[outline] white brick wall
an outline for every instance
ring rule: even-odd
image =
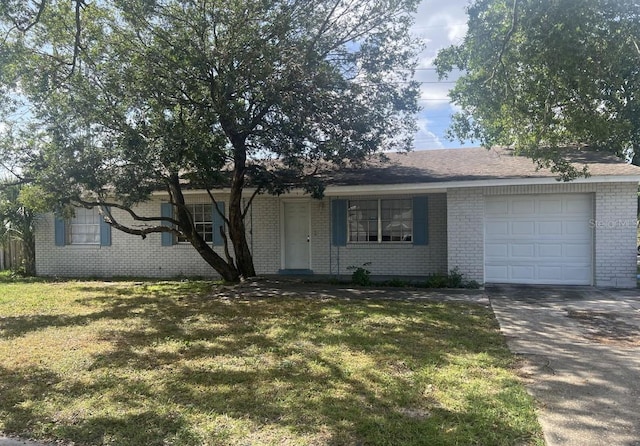
[[[195,276],[217,277],[217,275],[189,244],[179,244],[171,246],[161,246],[161,234],[150,234],[146,239],[112,230],[112,246],[77,245],[55,246],[53,215],[47,214],[39,219],[36,234],[36,270],[39,275],[74,277],[88,277],[133,276],[156,277]],[[148,216],[160,216],[160,200],[153,200],[138,206],[135,210],[138,214]],[[130,217],[122,211],[113,210],[115,217],[123,223],[131,223]],[[206,195],[189,197],[194,203],[207,201]]]
[[[318,200],[309,199],[311,224],[311,267],[315,274],[350,275],[346,267],[372,262],[368,267],[374,275],[397,276],[423,276],[435,273],[444,273],[456,267],[469,279],[484,281],[484,195],[562,193],[594,193],[594,281],[597,286],[636,287],[636,183],[560,183],[551,185],[514,186],[450,189],[447,194],[430,194],[428,205],[429,241],[428,246],[414,246],[410,244],[349,244],[345,247],[331,246],[330,222],[331,210],[330,199]],[[145,239],[112,230],[112,246],[55,246],[53,215],[44,215],[38,222],[36,235],[37,271],[39,275],[81,277],[137,276],[154,277],[197,276],[218,277],[215,272],[189,244],[161,247],[160,234],[151,234]],[[281,207],[283,198],[268,196],[258,196],[246,221],[256,269],[259,274],[277,274],[282,265]],[[142,215],[159,215],[161,200],[155,199],[139,206],[135,211]],[[209,202],[205,194],[188,195],[189,202]],[[115,215],[125,223],[130,221],[127,215],[116,210]],[[366,196],[349,198],[379,198]],[[218,197],[226,202],[226,197]]]
[[[593,226],[595,230],[595,277],[596,285],[602,287],[635,288],[637,283],[636,278],[637,273],[636,228],[637,187],[636,183],[612,183],[599,185],[595,193],[595,208]]]
[[[459,268],[460,272],[464,274],[466,279],[484,282],[484,238],[483,234],[484,220],[484,201],[482,188],[464,188],[462,189],[452,189],[447,192],[447,212],[448,230],[447,234],[448,246],[448,270]]]
[[[594,285],[602,287],[636,287],[636,229],[637,183],[559,183],[549,185],[509,186],[453,189],[448,191],[447,198],[448,226],[448,255],[449,269],[459,267],[466,277],[482,282],[484,278],[484,234],[483,230],[484,208],[484,195],[542,194],[549,193],[593,193],[595,205],[592,225],[594,229]]]
[[[361,265],[366,262],[371,262],[370,270],[375,274],[397,276],[423,276],[428,274],[446,272],[446,198],[444,194],[429,195],[429,244],[425,246],[414,246],[410,244],[352,245],[338,249],[330,245],[330,199],[316,200],[291,194],[283,198],[268,196],[260,196],[256,198],[246,220],[250,247],[253,253],[255,267],[258,274],[277,274],[282,267],[281,246],[281,204],[283,199],[299,198],[308,200],[310,207],[311,229],[311,267],[315,274],[351,274],[346,268],[351,265]],[[38,274],[50,276],[81,277],[94,276],[98,277],[125,276],[163,277],[192,276],[217,277],[216,273],[197,253],[189,244],[180,244],[167,247],[161,246],[161,234],[151,234],[145,240],[113,229],[111,246],[55,246],[53,216],[49,214],[42,217],[37,230],[36,243],[37,259],[36,266]],[[135,209],[138,214],[148,216],[160,215],[160,199],[155,199]],[[208,202],[208,196],[202,195],[188,195],[188,202]],[[114,210],[114,215],[125,224],[132,222],[125,213]],[[227,201],[225,197],[216,197],[220,200]],[[217,252],[222,253],[222,248],[216,248]]]
[[[348,244],[344,247],[330,246],[329,232],[325,230],[326,234],[320,247],[319,257],[323,259],[331,259],[330,270],[322,269],[321,274],[350,275],[352,271],[346,270],[350,266],[360,266],[368,262],[372,263],[366,268],[374,275],[393,276],[424,276],[436,273],[447,273],[447,242],[446,229],[447,225],[446,194],[429,194],[428,199],[428,245],[422,246],[416,246],[407,243],[387,244]],[[329,204],[325,213],[326,217],[321,224],[329,228]],[[356,199],[379,198],[371,196],[349,197]],[[409,198],[412,196],[398,196],[395,198]]]

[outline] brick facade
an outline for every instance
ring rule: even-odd
[[[339,247],[331,245],[331,199],[316,200],[293,194],[283,197],[257,196],[247,218],[248,239],[258,274],[277,274],[283,267],[282,203],[286,200],[304,200],[309,203],[311,268],[315,275],[350,275],[349,267],[371,263],[367,268],[375,275],[395,277],[407,276],[418,277],[459,268],[466,278],[484,282],[484,197],[488,195],[510,195],[564,193],[591,193],[594,198],[593,222],[594,240],[594,285],[605,287],[636,287],[636,223],[637,183],[601,183],[589,182],[538,185],[452,188],[445,193],[428,194],[428,245],[416,246],[410,243],[352,243]],[[113,230],[111,246],[84,245],[56,246],[54,240],[54,218],[49,214],[39,217],[36,234],[36,266],[38,274],[47,276],[86,277],[136,276],[149,277],[170,277],[189,276],[218,277],[215,272],[188,243],[161,247],[160,234],[151,234],[145,239]],[[141,215],[160,215],[160,199],[155,198],[135,209]],[[207,194],[190,194],[187,199],[192,203],[209,202]],[[115,210],[114,214],[124,223],[132,223],[123,212]],[[343,197],[354,199],[380,198],[368,195]],[[396,198],[410,198],[412,195],[397,195]],[[216,247],[217,252],[222,253],[222,247]]]
[[[591,193],[594,197],[594,206],[592,226],[594,241],[594,286],[628,288],[636,287],[636,265],[637,261],[636,242],[637,183],[560,183],[550,184],[486,187],[477,187],[450,189],[447,193],[448,233],[448,259],[449,269],[456,267],[469,278],[482,282],[484,278],[484,197],[488,195],[512,195],[566,193]]]
[[[291,194],[284,197],[260,196],[255,199],[246,220],[248,240],[254,259],[257,274],[277,274],[282,267],[282,236],[281,207],[284,200],[299,199],[309,203],[310,217],[311,268],[314,274],[325,275],[350,274],[346,267],[372,262],[369,268],[375,275],[398,276],[425,276],[429,274],[446,272],[446,196],[442,194],[429,194],[429,244],[425,246],[414,246],[410,243],[360,244],[338,248],[331,245],[330,228],[330,198],[315,200],[302,195]],[[146,277],[171,277],[190,276],[217,277],[216,273],[197,253],[189,244],[178,244],[171,246],[161,246],[160,234],[151,234],[146,239],[112,230],[112,246],[84,245],[56,246],[54,242],[54,220],[52,214],[40,217],[36,235],[37,273],[44,276],[85,277],[137,276]],[[159,216],[161,199],[154,199],[137,207],[135,211],[140,215]],[[187,196],[188,203],[205,203],[209,200],[206,194]],[[114,210],[114,216],[124,224],[132,224],[131,219],[121,211]],[[222,255],[222,247],[216,247],[216,251]],[[215,197],[222,202],[226,197]],[[402,198],[411,196],[396,196]]]

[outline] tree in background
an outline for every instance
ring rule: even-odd
[[[444,78],[455,69],[464,70],[449,96],[461,109],[455,116],[450,132],[451,137],[478,140],[485,146],[502,145],[513,146],[517,152],[529,156],[541,166],[549,166],[567,179],[581,174],[570,167],[565,160],[567,149],[587,146],[591,149],[606,151],[631,160],[640,166],[640,3],[634,0],[474,0],[468,8],[468,32],[461,43],[440,51],[435,62],[440,77]]]
[[[21,245],[22,257],[22,263],[19,270],[26,275],[30,276],[35,275],[35,218],[34,213],[24,206],[20,198],[21,186],[12,184],[10,180],[5,180],[0,181],[0,243],[4,245],[12,240],[19,241]]]
[[[28,112],[5,126],[4,161],[18,167],[22,181],[34,184],[52,196],[57,210],[66,204],[101,208],[107,222],[117,229],[144,237],[150,233],[169,232],[186,238],[209,264],[228,282],[255,275],[243,220],[256,193],[279,194],[298,186],[318,198],[324,191],[316,171],[320,165],[359,164],[378,151],[388,149],[407,150],[411,147],[418,88],[412,78],[417,44],[407,35],[418,0],[126,0],[96,1],[44,0],[2,3],[0,30],[5,39],[1,57],[0,95],[17,103],[4,108],[5,119],[26,108]],[[231,194],[224,217],[227,227],[224,257],[214,252],[196,230],[183,195],[184,187],[205,189],[212,198],[215,188],[227,187]],[[152,190],[166,190],[173,209],[172,216],[135,214],[133,206],[150,198]],[[109,209],[122,209],[134,220],[135,226],[116,219]],[[243,205],[243,192],[248,186],[251,190]]]

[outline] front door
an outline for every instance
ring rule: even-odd
[[[309,214],[309,202],[288,201],[283,203],[284,207],[283,215],[284,239],[284,268],[290,270],[310,269]]]

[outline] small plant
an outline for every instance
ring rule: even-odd
[[[448,287],[451,288],[463,288],[464,279],[463,278],[463,274],[460,272],[458,267],[455,267],[449,271],[448,280]]]
[[[412,284],[411,283],[405,280],[397,278],[393,278],[391,279],[386,281],[381,284],[381,285],[391,287],[397,287],[401,288],[410,286]]]
[[[448,276],[441,274],[434,274],[429,276],[425,282],[419,285],[420,287],[429,288],[447,288],[449,283]]]
[[[368,286],[371,284],[371,280],[370,275],[371,273],[366,267],[371,265],[371,262],[367,262],[359,266],[354,265],[347,267],[347,270],[353,271],[352,274],[352,283],[357,285],[364,286]]]
[[[479,283],[474,280],[465,280],[464,275],[460,272],[458,267],[456,267],[450,270],[448,275],[442,274],[436,274],[429,276],[425,282],[424,282],[416,286],[427,288],[461,288],[476,289],[480,287]]]

